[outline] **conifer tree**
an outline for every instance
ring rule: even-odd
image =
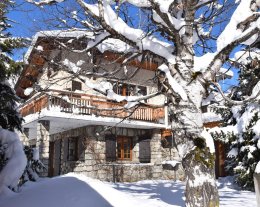
[[[2,128],[12,130],[16,129],[21,130],[22,119],[16,109],[16,103],[18,100],[13,89],[11,87],[8,81],[11,77],[18,74],[21,68],[20,64],[15,62],[10,56],[13,55],[14,50],[23,46],[22,39],[20,38],[15,38],[11,37],[11,34],[7,30],[12,26],[8,23],[9,21],[7,15],[9,8],[13,6],[13,2],[9,0],[2,0],[0,3],[0,23],[1,21],[0,28],[0,125]]]
[[[226,171],[235,175],[235,180],[243,189],[254,190],[253,175],[257,164],[260,160],[260,137],[256,129],[258,127],[260,116],[260,111],[259,98],[248,102],[241,106],[232,106],[226,103],[226,107],[216,111],[221,114],[223,118],[224,127],[227,126],[233,126],[235,127],[234,131],[225,133],[214,134],[214,137],[228,143],[228,154],[226,162]],[[254,48],[247,48],[247,51],[245,50],[243,55],[239,57],[238,64],[240,64],[241,69],[239,73],[239,82],[237,87],[231,92],[232,96],[231,95],[232,100],[242,101],[246,98],[251,96],[252,91],[256,93],[259,89],[260,71],[260,66],[259,51],[259,41]]]
[[[16,108],[17,108],[17,104],[18,98],[15,93],[8,81],[10,79],[19,73],[21,68],[21,64],[14,61],[11,57],[16,49],[20,48],[24,46],[23,39],[21,38],[13,38],[7,30],[12,26],[8,23],[11,21],[7,18],[7,14],[10,8],[14,6],[13,2],[9,0],[1,0],[0,3],[0,128],[7,129],[13,131],[15,129],[22,130],[21,128],[22,118],[18,112]],[[0,142],[0,172],[8,161],[5,155],[6,148],[5,144]]]

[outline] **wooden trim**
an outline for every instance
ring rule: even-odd
[[[205,123],[202,125],[206,128],[211,128],[215,127],[220,126],[221,122],[219,121],[214,121],[216,122],[211,122]]]

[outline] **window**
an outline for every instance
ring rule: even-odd
[[[208,108],[207,110],[208,105],[204,105],[200,107],[202,108],[201,109],[202,113],[204,113],[208,112]]]
[[[117,137],[117,159],[122,160],[131,160],[132,158],[132,139],[129,137]]]
[[[76,81],[73,80],[72,83],[72,91],[81,90],[82,90],[82,86],[80,82]]]
[[[164,136],[166,137],[162,138],[162,142],[160,143],[162,143],[162,147],[165,148],[173,148],[174,143],[173,142],[173,137],[171,136]]]
[[[106,136],[106,159],[107,161],[126,160],[131,160],[132,158],[132,138],[130,137],[117,137],[116,139],[114,135],[108,135],[110,136]]]
[[[113,87],[113,91],[117,94],[125,96],[134,96],[147,95],[147,88],[143,86],[138,86],[130,84],[115,82],[116,83],[112,83]]]
[[[69,138],[68,141],[68,160],[71,161],[77,161],[78,159],[78,138],[76,137],[71,137],[73,138]]]

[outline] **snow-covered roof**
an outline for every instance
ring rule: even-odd
[[[39,37],[48,37],[65,38],[70,38],[68,37],[74,38],[78,38],[85,37],[93,39],[94,37],[94,33],[90,31],[86,30],[82,30],[76,29],[78,30],[59,30],[41,31],[38,32],[33,36],[31,45],[28,49],[25,55],[25,63],[29,64],[28,63],[28,59],[30,55],[36,44]]]

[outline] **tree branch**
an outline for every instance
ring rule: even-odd
[[[251,96],[248,98],[242,101],[237,101],[233,100],[226,96],[222,90],[220,85],[219,84],[215,82],[211,82],[218,90],[223,98],[224,98],[224,100],[232,104],[233,105],[242,105],[246,103],[254,101],[260,94],[260,90],[253,96]]]

